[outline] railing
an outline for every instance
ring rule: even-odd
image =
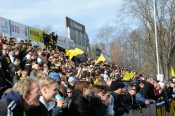
[[[125,114],[122,116],[175,116],[175,100],[169,100],[170,102],[170,113],[168,114],[166,110],[165,101],[157,102],[159,103],[149,105],[147,108],[143,108],[140,110],[131,110],[130,109],[129,114]]]

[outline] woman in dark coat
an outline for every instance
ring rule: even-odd
[[[91,116],[90,110],[89,99],[88,99],[91,93],[90,82],[86,81],[81,81],[79,82],[78,82],[75,88],[75,90],[72,95],[71,100],[70,106],[69,107],[69,111],[71,116]]]

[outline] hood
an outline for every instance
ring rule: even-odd
[[[16,102],[15,103],[19,106],[21,110],[23,109],[24,110],[23,100],[21,96],[20,96],[18,92],[12,91],[8,92],[10,93],[6,93],[2,95],[1,99],[7,98],[12,100]]]

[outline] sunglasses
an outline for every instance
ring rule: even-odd
[[[71,92],[66,92],[69,93],[73,93]]]

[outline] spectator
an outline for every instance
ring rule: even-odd
[[[40,88],[37,80],[33,78],[28,78],[24,79],[15,84],[16,85],[12,88],[14,89],[8,93],[5,93],[0,101],[0,112],[1,116],[11,116],[12,113],[15,116],[23,116],[24,112],[35,106],[38,106],[39,104],[39,99],[42,94],[40,90]]]
[[[128,92],[126,94],[126,102],[130,107],[132,109],[140,109],[141,108],[140,104],[136,103],[135,99],[136,101],[135,97],[136,93],[136,87],[130,84],[128,88]]]
[[[91,116],[89,103],[88,98],[90,97],[91,91],[90,82],[86,81],[79,81],[76,86],[71,98],[72,100],[70,104],[69,110],[71,115],[74,116]]]
[[[105,96],[106,92],[107,94],[106,87],[107,86],[99,85],[94,85],[92,88],[92,93],[93,93],[90,98],[90,104],[92,115],[93,116],[104,116],[107,114],[106,110],[107,112],[107,107],[109,106],[105,105],[105,104],[107,100]],[[109,103],[109,98],[108,101]]]
[[[43,96],[40,97],[39,102],[39,106],[35,107],[32,108],[27,111],[27,116],[52,116],[53,114],[53,109],[55,106],[59,109],[60,109],[59,111],[59,115],[56,116],[60,116],[61,114],[61,109],[64,101],[63,99],[59,100],[57,100],[57,107],[56,105],[55,98],[56,94],[58,94],[58,87],[57,80],[52,78],[43,78],[39,80],[41,91]]]
[[[37,64],[33,64],[32,67],[32,71],[30,73],[30,77],[36,77],[37,79],[37,71],[39,67],[39,65]]]
[[[113,96],[114,100],[110,100],[114,102],[113,105],[114,103],[113,109],[115,114],[113,115],[116,116],[123,115],[124,114],[124,110],[121,105],[121,102],[119,100],[119,95],[121,95],[122,91],[123,86],[124,88],[124,84],[122,82],[112,81],[111,86],[110,84],[111,95]]]
[[[148,78],[146,81],[144,88],[142,90],[143,95],[145,98],[151,100],[149,99],[154,100],[155,100],[154,89],[153,91],[154,87],[154,80],[152,78]]]
[[[10,79],[9,66],[10,62],[11,63],[9,56],[7,55],[8,53],[7,47],[4,43],[2,51],[2,55],[0,56],[0,60],[2,64],[2,68],[4,72],[5,77],[11,82],[13,81]],[[9,87],[13,86],[9,83],[6,85]],[[5,50],[5,48],[6,48],[6,49]]]
[[[140,86],[139,85],[135,85],[136,91],[136,103],[139,103],[143,109],[143,107],[146,107],[150,104],[152,104],[156,102],[153,100],[149,100],[145,98],[142,94],[140,90]]]
[[[11,79],[9,80],[13,80],[13,76],[14,77],[16,72],[19,70],[20,70],[20,59],[15,57],[14,60],[14,62],[12,63],[10,63],[9,68],[10,75]]]

